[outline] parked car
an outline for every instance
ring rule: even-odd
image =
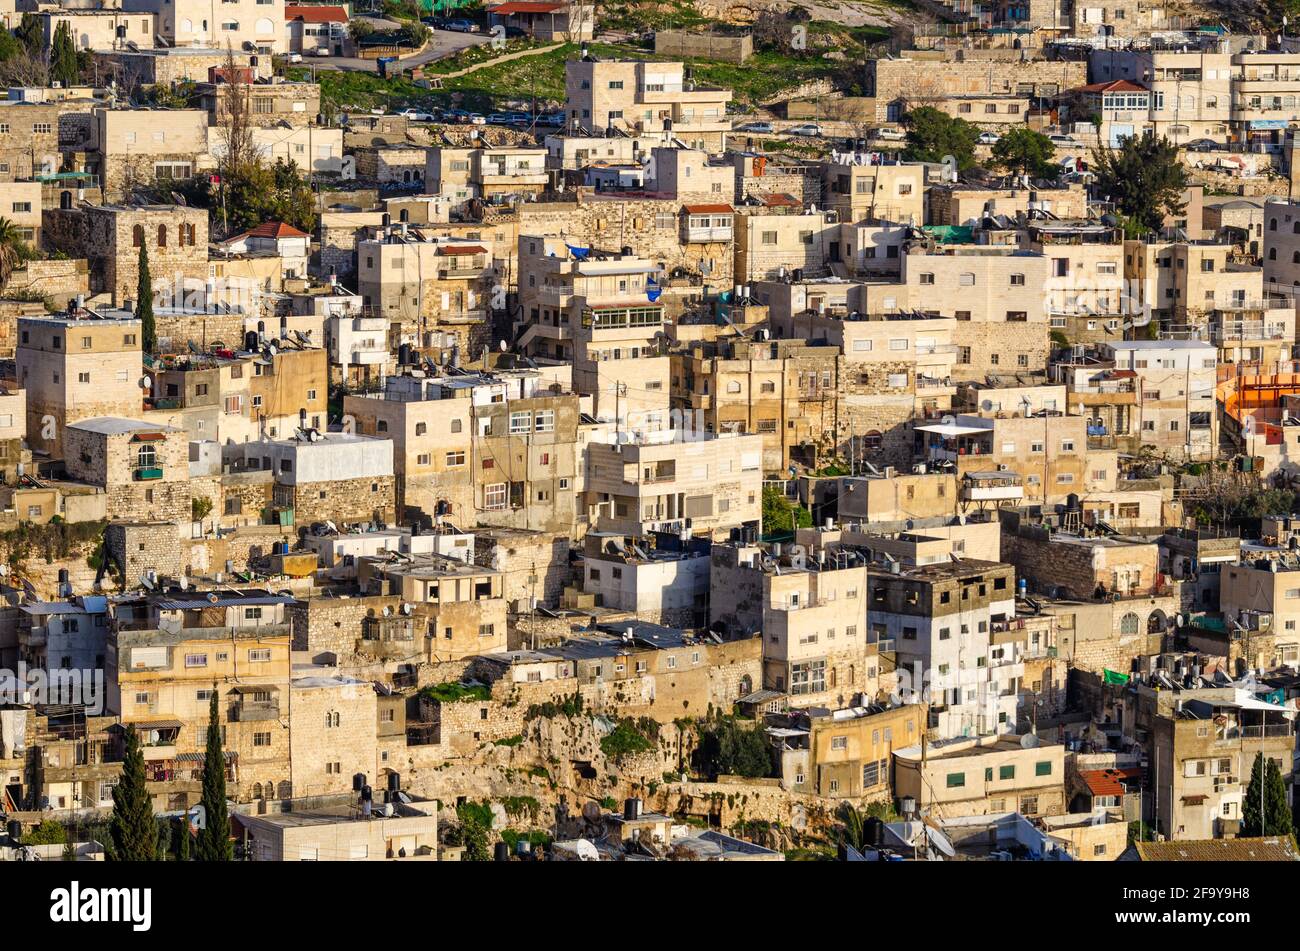
[[[773,123],[765,121],[754,121],[741,124],[734,129],[738,132],[747,132],[761,134],[774,134],[776,130]]]
[[[1208,152],[1221,150],[1225,147],[1214,139],[1202,138],[1188,142],[1185,147],[1188,151],[1199,152]]]
[[[787,129],[786,133],[790,135],[801,136],[822,136],[822,131],[819,125],[815,123],[805,123]]]
[[[877,139],[887,141],[902,141],[906,139],[906,135],[903,130],[891,127],[881,127],[872,130],[872,136]]]
[[[1069,147],[1076,147],[1080,144],[1070,135],[1057,133],[1048,136],[1049,140],[1055,145]]]
[[[319,47],[313,51],[313,55],[320,57],[327,57],[331,55],[331,50],[327,47]]]
[[[486,118],[486,124],[499,125],[505,125],[510,124],[511,120],[509,113],[498,112],[489,114]]]
[[[538,126],[555,127],[562,127],[565,123],[565,114],[561,111],[542,113],[537,119]]]
[[[482,114],[474,113],[469,113],[467,121],[469,124],[476,125],[482,125],[486,124],[486,119]]]
[[[984,145],[994,145],[1001,139],[999,134],[989,131],[984,131],[978,136],[977,143]]]
[[[302,63],[303,58],[301,53],[293,52],[289,53],[287,58],[289,63]]]
[[[447,21],[443,29],[455,32],[470,33],[481,32],[480,26],[476,23],[467,19],[460,18]]]
[[[408,108],[400,111],[397,115],[405,118],[409,121],[418,122],[432,122],[437,121],[435,114],[430,112],[417,110],[412,108]]]

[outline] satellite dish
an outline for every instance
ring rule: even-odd
[[[574,847],[580,861],[600,861],[599,853],[595,846],[588,839],[579,839]]]
[[[1028,733],[1021,737],[1020,744],[1023,749],[1032,749],[1038,747],[1039,739],[1035,733]]]
[[[140,379],[138,384],[141,389],[147,390],[151,389],[152,383],[150,376],[145,376]]]
[[[412,611],[412,604],[404,602],[401,607],[402,614],[407,616],[411,615]]]
[[[505,353],[508,349],[508,345],[506,340],[503,339],[499,341],[499,348],[500,352]]]
[[[209,592],[207,596],[208,602],[214,604],[219,601],[219,596],[214,592]]]

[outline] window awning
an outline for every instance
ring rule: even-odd
[[[992,427],[983,427],[945,423],[914,427],[916,431],[926,432],[949,437],[982,434],[992,434]]]

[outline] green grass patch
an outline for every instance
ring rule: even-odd
[[[427,686],[420,691],[420,695],[432,701],[443,703],[452,703],[468,701],[476,701],[483,702],[491,699],[489,687],[479,684],[470,685],[452,682]]]

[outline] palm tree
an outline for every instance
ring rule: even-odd
[[[0,290],[6,286],[13,272],[29,253],[26,243],[17,225],[7,218],[0,217]]]

